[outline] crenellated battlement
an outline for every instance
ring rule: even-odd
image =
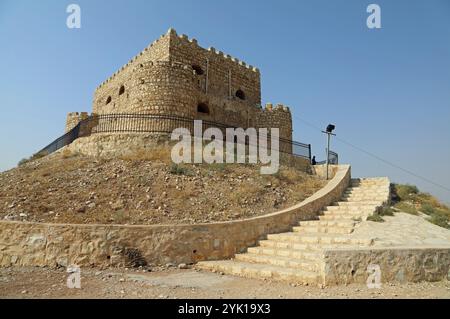
[[[213,53],[230,61],[231,61],[244,68],[255,72],[259,72],[259,69],[249,64],[221,51],[217,51],[214,47],[209,47],[207,50],[208,52]],[[199,46],[197,47],[201,48],[198,43],[197,39],[193,38],[189,38],[187,34],[182,34],[178,35],[175,29],[171,28],[167,31],[167,35],[170,35],[178,37],[178,39],[182,41],[187,44],[192,45]]]
[[[214,53],[222,57],[235,63],[238,65],[257,73],[259,73],[259,69],[253,66],[246,63],[247,62],[242,61],[237,58],[233,57],[232,56],[221,51],[217,51],[214,47],[209,47],[207,50],[212,53]]]
[[[187,44],[196,46],[201,49],[196,38],[190,38],[185,34],[178,35],[175,29],[170,28],[166,34],[162,34],[158,39],[154,41],[142,50],[118,70],[116,71],[109,77],[99,85],[98,84],[97,89],[103,86],[108,83],[116,77],[122,72],[132,65],[138,60],[151,51],[151,49],[167,37],[174,36]],[[252,66],[241,60],[214,48],[215,47],[209,47],[207,51],[220,57],[232,62],[237,66],[241,67],[244,69],[252,71],[259,74],[260,70],[256,67]]]
[[[264,106],[261,105],[261,82],[259,69],[237,58],[211,47],[207,49],[200,46],[197,40],[185,34],[179,34],[172,28],[133,57],[96,88],[93,100],[93,112],[99,115],[123,113],[128,114],[147,114],[175,116],[191,119],[202,119],[225,124],[231,127],[254,127],[279,128],[281,138],[292,139],[292,122],[290,108],[280,103],[276,104],[268,103]],[[86,112],[80,113],[68,113],[66,130],[71,128],[88,116]],[[138,124],[130,120],[129,127]],[[162,126],[168,123],[157,123]]]
[[[139,71],[143,69],[141,68],[147,69],[155,67],[164,68],[169,68],[181,70],[187,70],[192,73],[194,72],[192,66],[178,62],[162,61],[145,61],[133,67],[133,72]]]
[[[274,106],[272,103],[266,103],[266,104],[263,111],[269,111],[269,112],[273,111],[277,111],[290,112],[290,108],[288,106],[279,103]]]
[[[71,112],[67,114],[65,130],[65,132],[67,132],[71,130],[73,128],[79,123],[84,120],[88,118],[89,116],[88,112]]]
[[[160,38],[154,41],[142,50],[136,55],[133,57],[124,65],[121,68],[115,72],[109,77],[99,85],[98,84],[97,89],[100,88],[111,81],[112,80],[122,72],[126,69],[131,66],[138,60],[151,51],[151,49],[157,45],[164,38],[163,34]]]

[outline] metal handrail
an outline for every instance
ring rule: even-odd
[[[68,132],[58,138],[37,153],[49,154],[71,143],[79,137],[82,127],[90,125],[93,120],[97,123],[90,134],[126,132],[133,133],[166,133],[170,134],[175,127],[182,127],[193,128],[194,118],[166,115],[159,115],[139,113],[134,114],[122,113],[106,114],[91,116],[83,120]],[[283,138],[279,138],[280,147],[279,151],[311,160],[311,145]],[[220,129],[235,128],[223,123],[206,120],[202,120],[203,127],[203,131],[209,127],[216,127]],[[271,137],[269,133],[267,137]]]

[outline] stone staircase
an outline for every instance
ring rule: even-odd
[[[197,268],[252,278],[267,278],[301,284],[321,284],[323,280],[324,269],[325,265],[323,253],[324,249],[360,247],[367,247],[373,244],[373,238],[355,238],[351,234],[357,225],[388,202],[390,191],[390,181],[386,178],[368,178],[366,179],[352,179],[350,187],[345,191],[341,200],[323,209],[318,220],[302,221],[292,228],[291,232],[267,235],[267,239],[259,241],[259,246],[248,248],[247,253],[237,254],[233,260],[207,261],[197,263]]]

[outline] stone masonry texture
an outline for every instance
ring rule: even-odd
[[[292,122],[290,109],[282,104],[261,106],[261,90],[260,73],[258,69],[213,48],[205,49],[199,46],[196,39],[190,39],[185,35],[178,35],[175,30],[171,29],[151,44],[117,71],[97,88],[94,93],[92,116],[125,113],[175,116],[206,120],[220,123],[230,127],[280,128],[280,137],[292,140]],[[66,132],[87,117],[87,113],[69,113],[66,124]],[[174,123],[169,121],[165,123],[157,123],[158,127],[172,130]],[[94,134],[96,129],[92,126],[91,130]],[[134,125],[130,120],[130,129]]]

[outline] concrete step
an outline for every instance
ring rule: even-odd
[[[328,206],[322,211],[325,212],[348,212],[367,211],[372,211],[378,206],[374,205],[352,205],[350,206]]]
[[[349,187],[344,191],[348,192],[355,191],[355,192],[360,191],[386,191],[390,190],[383,185],[363,185],[361,186],[357,186]]]
[[[371,213],[366,213],[368,214],[352,215],[348,215],[340,214],[342,215],[336,214],[330,214],[319,216],[320,220],[323,221],[345,221],[343,220],[350,221],[362,221],[366,220],[367,216],[371,215]]]
[[[292,232],[288,232],[290,233],[272,234],[267,236],[267,239],[270,240],[286,242],[292,242],[308,244],[348,244],[365,245],[370,246],[372,240],[368,239],[354,238],[350,238],[344,235],[337,235],[329,234],[313,233],[303,234]]]
[[[316,245],[312,247],[309,245],[304,243],[288,242],[279,241],[267,240],[260,240],[259,243],[260,247],[266,247],[283,249],[300,250],[318,250],[319,246]]]
[[[235,256],[235,260],[241,262],[245,262],[271,265],[292,268],[314,272],[320,270],[319,267],[320,267],[318,262],[311,261],[293,258],[292,257],[274,256],[261,255],[251,254],[238,254]]]
[[[374,211],[375,210],[356,211],[346,211],[342,210],[344,211],[325,211],[324,214],[319,216],[319,218],[327,216],[333,216],[338,218],[340,217],[344,218],[345,217],[357,217],[369,215],[373,213]]]
[[[310,226],[329,227],[353,227],[356,223],[352,221],[325,221],[317,220],[313,220],[311,221],[303,221],[299,222],[298,226]]]
[[[349,234],[353,232],[353,226],[340,227],[336,226],[316,226],[310,225],[308,226],[296,226],[292,228],[294,232],[307,234],[312,233],[334,234]]]
[[[384,194],[388,192],[389,190],[384,187],[370,187],[372,188],[366,187],[362,187],[360,188],[349,188],[344,191],[344,194],[354,194],[365,193],[372,194],[377,193]]]
[[[346,193],[354,193],[363,192],[384,193],[389,191],[390,190],[383,186],[362,186],[360,187],[352,187],[348,188],[343,192]]]
[[[341,201],[379,201],[384,202],[387,200],[388,196],[388,195],[379,196],[365,195],[344,195],[341,197]]]
[[[380,201],[366,200],[364,201],[340,201],[333,203],[332,207],[333,206],[345,206],[343,207],[352,206],[365,205],[378,206],[382,204],[382,202]]]
[[[385,191],[384,190],[382,191],[375,190],[371,191],[366,190],[350,191],[346,190],[342,195],[346,195],[363,196],[385,196],[389,194]]]
[[[371,178],[369,179],[354,179],[350,182],[353,187],[348,188],[340,200],[324,208],[318,220],[302,221],[289,232],[267,235],[267,239],[259,241],[259,246],[248,248],[246,253],[236,255],[233,260],[200,262],[197,266],[199,268],[252,278],[267,278],[303,284],[313,284],[322,282],[322,270],[324,259],[323,250],[328,249],[370,247],[374,241],[370,238],[355,238],[349,235],[358,223],[357,220],[364,220],[370,215],[388,199],[389,191],[389,181],[385,178]]]
[[[275,247],[269,247],[259,246],[257,247],[249,247],[247,253],[249,254],[260,255],[273,256],[292,257],[290,258],[302,259],[312,261],[320,261],[324,255],[319,250],[303,249],[286,249]]]
[[[389,184],[387,184],[384,182],[352,182],[349,186],[352,188],[370,187],[389,187]]]
[[[296,269],[295,268],[283,267],[273,265],[259,264],[229,260],[224,260],[222,261],[208,261],[200,262],[195,266],[200,269],[226,273],[227,274],[236,275],[249,278],[254,278],[259,279],[264,278],[283,281],[287,281],[292,283],[305,284],[317,284],[321,278],[314,272]]]
[[[388,187],[390,186],[389,182],[387,185],[385,182],[351,182],[350,187],[353,188],[370,187]]]
[[[334,243],[330,244],[310,244],[300,243],[285,241],[263,240],[259,242],[260,247],[265,248],[280,249],[307,252],[320,252],[325,249],[332,249],[343,248],[343,245]],[[367,247],[367,245],[359,244],[354,244],[350,245],[345,245],[345,247]]]

